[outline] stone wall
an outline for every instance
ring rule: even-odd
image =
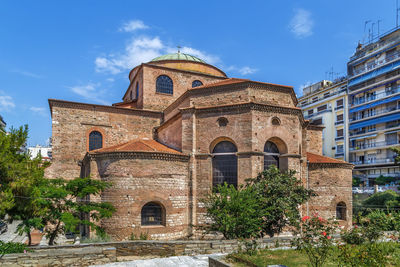
[[[50,267],[83,266],[87,266],[97,264],[102,264],[114,262],[116,261],[116,248],[105,245],[103,246],[79,246],[59,247],[56,249],[49,249],[45,248],[39,249],[34,249],[32,252],[15,254],[10,254],[0,257],[0,266],[5,267],[16,267],[21,266],[25,267],[30,266]]]
[[[339,221],[339,224],[346,227],[350,227],[352,224],[352,166],[344,164],[309,164],[308,171],[309,187],[317,192],[317,196],[312,198],[308,203],[308,215],[315,213],[317,213],[325,218],[336,218],[336,205],[340,202],[344,202],[346,205],[346,221]]]
[[[88,138],[89,134],[92,130],[96,130],[102,133],[103,137],[103,147],[111,146],[139,138],[152,138],[152,132],[154,127],[159,125],[161,120],[161,113],[148,111],[134,110],[105,106],[77,103],[54,100],[49,100],[52,113],[52,139],[53,155],[52,165],[46,169],[46,177],[53,178],[58,177],[68,179],[79,177],[80,173],[80,168],[77,162],[81,161],[88,150]]]
[[[130,158],[123,158],[119,159],[110,157],[96,159],[95,169],[91,170],[91,174],[98,173],[92,176],[98,176],[103,180],[112,183],[112,187],[104,191],[101,198],[104,201],[110,202],[117,209],[111,218],[102,220],[102,225],[105,229],[107,233],[117,240],[126,240],[130,238],[133,233],[137,238],[142,234],[148,234],[149,238],[154,239],[176,239],[188,236],[188,196],[189,192],[188,169],[188,157],[179,159],[169,159],[165,156],[161,155],[155,157],[145,154],[135,154]],[[154,202],[160,204],[163,208],[163,212],[165,216],[165,220],[162,225],[146,226],[141,226],[141,211],[143,206],[149,202]]]

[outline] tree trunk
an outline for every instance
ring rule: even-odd
[[[27,233],[28,239],[28,246],[31,246],[32,242],[31,232],[30,231]]]
[[[54,245],[54,241],[57,236],[58,230],[59,230],[60,222],[62,221],[58,221],[58,222],[55,229],[50,236],[49,243],[49,245]]]

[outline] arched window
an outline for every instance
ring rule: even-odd
[[[212,152],[213,154],[212,164],[213,166],[213,186],[216,186],[225,182],[228,184],[231,184],[237,187],[237,158],[236,154],[237,150],[236,146],[232,143],[228,141],[222,141],[215,146]]]
[[[336,218],[339,220],[346,220],[346,204],[343,202],[339,202],[336,206]]]
[[[268,166],[275,165],[278,169],[279,167],[279,156],[280,154],[278,148],[275,143],[271,142],[272,141],[267,141],[264,147],[264,170],[268,169],[270,167]]]
[[[142,207],[141,214],[141,224],[142,226],[149,225],[164,225],[164,212],[163,207],[159,204],[153,202],[149,202]]]
[[[203,84],[202,82],[198,80],[194,80],[192,83],[192,88],[200,86],[204,85]]]
[[[156,81],[156,92],[164,93],[173,95],[173,82],[171,78],[165,75],[162,75],[158,77]]]
[[[139,84],[137,81],[136,85],[135,98],[138,99],[139,95]]]
[[[89,135],[89,151],[97,149],[102,148],[103,144],[103,138],[101,133],[97,131],[92,131]]]

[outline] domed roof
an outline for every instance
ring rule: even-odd
[[[161,61],[168,60],[176,60],[191,61],[203,63],[207,63],[206,62],[199,58],[188,54],[177,52],[179,53],[174,53],[160,56],[153,59],[149,62]]]

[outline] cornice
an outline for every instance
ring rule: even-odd
[[[117,160],[126,159],[150,159],[155,160],[174,161],[185,162],[189,161],[190,157],[191,156],[181,154],[177,154],[161,152],[103,152],[105,153],[101,153],[91,154],[89,153],[85,156],[87,157],[91,160],[106,159],[119,159]]]
[[[137,115],[150,117],[162,119],[164,113],[150,110],[131,109],[129,108],[123,108],[112,106],[93,104],[84,103],[53,99],[48,99],[49,105],[52,113],[52,106],[61,107],[79,109],[89,110],[96,111],[100,111],[116,113],[131,115]]]
[[[354,165],[350,163],[313,163],[309,162],[308,165],[309,165],[309,169],[314,170],[324,168],[334,168],[349,169],[353,169],[354,167]]]

